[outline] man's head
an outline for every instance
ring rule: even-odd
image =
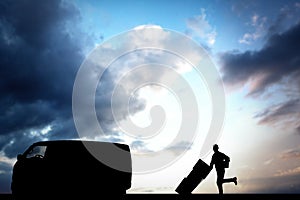
[[[213,147],[214,152],[217,152],[219,148],[217,144],[214,144]]]

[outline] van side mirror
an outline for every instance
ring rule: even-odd
[[[24,156],[22,154],[18,154],[17,156],[17,160],[20,161],[24,159]]]

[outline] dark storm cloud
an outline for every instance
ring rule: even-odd
[[[70,5],[64,5],[57,1],[41,1],[37,2],[33,1],[12,1],[2,2],[1,11],[1,49],[1,77],[1,93],[7,94],[5,96],[15,99],[22,102],[31,102],[38,99],[43,100],[53,100],[60,105],[64,105],[68,100],[71,91],[69,89],[72,85],[73,78],[80,63],[83,57],[80,51],[80,44],[75,44],[79,41],[73,41],[70,34],[67,32],[66,23],[77,18],[79,14],[75,8]],[[10,29],[9,33],[7,29]]]
[[[247,85],[250,87],[248,95],[254,97],[264,94],[271,86],[277,86],[277,92],[282,92],[286,98],[285,101],[278,103],[274,102],[271,106],[260,112],[253,117],[259,119],[259,124],[265,124],[273,126],[277,126],[284,129],[293,129],[293,132],[300,133],[300,99],[300,75],[300,22],[289,28],[283,27],[283,21],[290,16],[295,14],[294,10],[292,11],[287,7],[283,9],[275,22],[269,26],[266,42],[260,50],[241,52],[227,52],[222,55],[221,58],[223,64],[222,69],[224,83],[230,86],[244,87],[242,86]]]
[[[0,161],[0,170],[1,168],[0,174],[2,174],[3,173],[11,170],[11,165],[6,162],[2,161]]]
[[[297,116],[297,114],[300,115],[299,110],[300,112],[300,99],[294,99],[292,100],[291,100],[275,106],[264,111],[256,116],[257,117],[261,118],[261,121],[260,119],[259,123],[264,124],[272,124],[282,120],[283,118],[287,118],[292,119],[293,117],[297,118],[293,120],[297,120],[299,116]]]
[[[297,4],[297,2],[291,2],[291,5],[290,3],[286,3],[280,10],[278,15],[275,19],[274,22],[272,22],[270,27],[268,29],[267,36],[286,31],[291,24],[293,24],[298,21],[296,20],[290,20],[293,19],[299,19],[300,15],[299,11],[300,9],[300,8]]]
[[[0,150],[4,151],[6,156],[13,157],[27,146],[34,141],[44,138],[63,138],[76,137],[75,130],[72,120],[71,100],[73,83],[78,69],[84,58],[83,51],[83,47],[90,45],[86,43],[88,36],[84,34],[76,25],[80,19],[80,14],[76,7],[66,1],[55,0],[47,1],[29,1],[22,0],[18,1],[1,1],[0,6],[0,72],[1,76],[0,83],[0,109],[1,113],[0,120]],[[40,133],[43,128],[51,124],[51,129],[48,135],[43,135]]]
[[[1,161],[0,162],[0,178],[1,182],[10,183],[8,184],[1,184],[0,191],[0,193],[6,193],[11,190],[10,189],[11,172],[11,165],[5,162]]]
[[[221,58],[223,63],[222,69],[223,79],[226,84],[239,85],[243,85],[252,80],[252,89],[248,95],[260,94],[268,87],[279,82],[285,77],[300,73],[300,42],[299,38],[300,34],[300,22],[297,25],[280,34],[274,34],[270,36],[262,49],[257,51],[235,52],[228,52],[223,54]]]
[[[41,139],[38,135],[32,135],[30,134],[30,130],[22,130],[15,132],[15,134],[4,135],[0,137],[0,138],[2,142],[2,147],[1,145],[2,150],[5,154],[6,157],[11,158],[15,158],[19,153],[23,153],[28,146],[33,142],[37,141]]]

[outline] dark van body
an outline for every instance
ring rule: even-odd
[[[93,197],[98,197],[104,195],[121,195],[126,194],[126,190],[130,188],[132,175],[131,171],[132,167],[130,151],[129,146],[124,144],[100,142],[96,141],[64,140],[59,140],[55,141],[43,141],[32,144],[23,154],[18,155],[18,159],[14,166],[13,170],[11,188],[14,199],[24,199],[32,197],[48,197],[52,195],[58,197],[64,195],[75,197],[79,195],[87,195]],[[110,159],[108,163],[102,162],[87,150],[87,146],[98,154]],[[122,170],[109,166],[110,163],[117,164],[122,167]]]

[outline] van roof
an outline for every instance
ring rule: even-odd
[[[69,147],[73,148],[74,147],[84,146],[88,147],[87,146],[94,148],[102,148],[102,150],[105,149],[105,150],[112,149],[110,145],[114,145],[119,148],[126,151],[130,152],[130,148],[129,145],[123,143],[109,142],[102,141],[86,140],[76,140],[69,139],[67,140],[58,140],[42,141],[36,142],[31,145],[32,146],[42,146],[65,147]]]
[[[35,145],[41,145],[58,144],[71,144],[75,143],[73,144],[82,143],[97,143],[108,144],[112,144],[128,146],[127,144],[121,143],[112,142],[102,141],[86,140],[79,140],[71,139],[67,139],[65,140],[53,140],[43,141],[39,141],[32,144]]]

